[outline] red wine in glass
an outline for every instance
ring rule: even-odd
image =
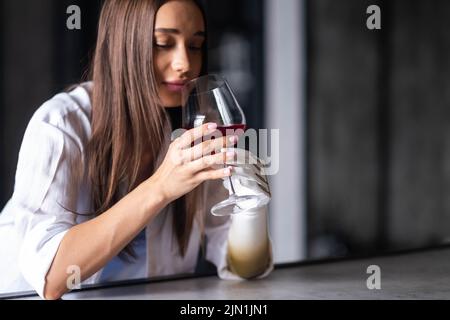
[[[218,125],[217,130],[221,133],[222,137],[229,136],[238,135],[245,133],[246,129],[246,125],[244,124],[236,124],[234,125],[223,126],[219,126]],[[195,146],[198,143],[204,142],[206,139],[202,138],[202,139],[191,143],[191,148]],[[216,152],[212,150],[211,155],[217,154],[216,153]],[[216,136],[212,135],[211,139],[213,139],[217,138]],[[187,128],[186,126],[185,130],[189,130],[194,128]]]
[[[233,135],[239,133],[239,131],[243,133],[246,131],[246,127],[248,127],[244,124],[233,124],[231,125],[219,125],[217,129],[218,130],[222,133],[222,136],[228,136]]]
[[[227,136],[238,135],[246,132],[247,126],[244,124],[233,124],[231,125],[219,125],[216,129],[222,133],[220,134],[224,137]],[[188,130],[193,129],[193,127],[186,127],[183,129]],[[192,148],[194,145],[194,141],[191,146]]]

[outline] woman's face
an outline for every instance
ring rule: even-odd
[[[181,102],[181,88],[188,81],[199,76],[202,68],[202,49],[205,39],[205,26],[202,14],[200,10],[194,2],[189,0],[170,0],[161,7],[156,14],[154,40],[154,65],[159,95],[162,102],[165,107],[172,107],[179,106]]]

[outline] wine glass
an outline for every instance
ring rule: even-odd
[[[241,130],[242,134],[246,129],[246,118],[233,93],[229,85],[225,79],[218,75],[205,75],[190,81],[183,87],[182,94],[182,116],[184,129],[191,129],[210,122],[217,123],[218,129],[223,136],[235,134]],[[245,202],[257,200],[258,195],[237,195],[231,177],[229,177],[230,194],[228,198],[212,207],[211,213],[216,216],[222,216],[239,213],[246,209],[241,205]]]

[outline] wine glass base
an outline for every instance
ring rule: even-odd
[[[226,216],[243,212],[252,209],[259,207],[262,205],[267,204],[262,202],[262,197],[258,195],[247,195],[239,196],[231,195],[229,198],[219,203],[212,207],[211,212],[215,216]]]

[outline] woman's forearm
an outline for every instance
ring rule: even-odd
[[[231,271],[241,277],[249,279],[257,276],[263,273],[267,268],[270,261],[271,250],[270,245],[271,245],[268,234],[267,219],[266,209],[254,215],[239,214],[232,216],[232,220],[228,237],[228,262]]]
[[[146,181],[111,208],[100,216],[71,228],[64,237],[46,277],[46,284],[44,292],[45,299],[58,299],[69,290],[67,285],[68,273],[68,267],[77,266],[81,272],[81,280],[83,281],[93,275],[109,262],[114,257],[131,241],[136,237],[139,233],[158,213],[166,204],[164,199],[157,191],[154,184],[150,181]]]

